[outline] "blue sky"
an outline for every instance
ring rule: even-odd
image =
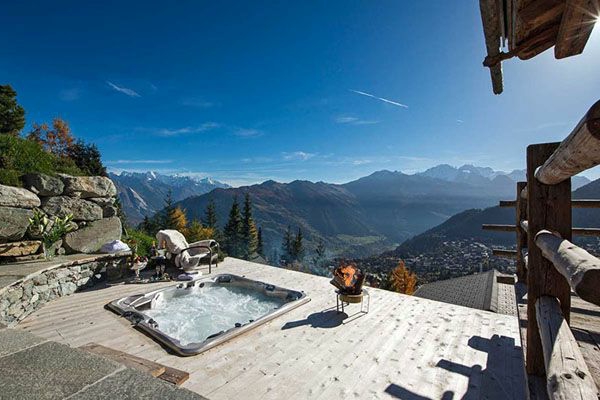
[[[153,170],[161,172],[206,175],[237,185],[272,179],[283,181],[301,179],[343,182],[383,169],[415,172],[440,163],[458,165],[469,163],[506,170],[524,167],[526,144],[562,140],[600,93],[600,28],[595,30],[583,55],[560,61],[554,60],[552,49],[530,61],[511,60],[504,63],[505,91],[501,96],[492,95],[489,71],[480,65],[486,53],[477,1],[309,1],[127,2],[11,2],[4,5],[0,21],[0,34],[4,39],[0,61],[0,81],[12,84],[27,112],[27,123],[48,121],[58,115],[69,122],[75,135],[99,146],[106,164],[113,170]],[[600,174],[593,170],[588,175],[597,178]]]

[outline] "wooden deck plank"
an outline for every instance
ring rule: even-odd
[[[131,327],[128,321],[103,308],[106,303],[120,297],[153,290],[158,286],[126,285],[114,286],[57,299],[34,313],[16,327],[75,347],[92,342],[170,367],[190,372],[190,378],[182,386],[215,400],[242,396],[248,399],[292,397],[297,398],[400,398],[423,396],[440,399],[451,390],[456,398],[484,395],[488,398],[520,398],[511,393],[507,396],[490,386],[488,374],[494,372],[501,383],[517,387],[525,385],[523,370],[515,367],[510,355],[520,348],[518,318],[372,289],[370,314],[341,321],[335,312],[335,297],[328,279],[227,258],[213,273],[232,273],[290,288],[307,291],[311,301],[257,328],[197,356],[181,357],[168,353],[152,339]],[[358,310],[358,306],[352,306],[346,310],[350,315]],[[500,350],[492,355],[492,344]]]

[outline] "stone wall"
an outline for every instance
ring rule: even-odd
[[[54,217],[64,217],[69,214],[73,215],[72,231],[67,234],[54,246],[58,254],[83,253],[93,253],[98,251],[102,245],[116,239],[120,239],[122,227],[115,205],[117,191],[115,186],[109,178],[97,176],[87,177],[77,177],[62,175],[54,177],[41,174],[29,174],[22,177],[24,188],[0,185],[0,255],[0,262],[25,260],[36,254],[40,255],[43,251],[40,232],[33,232],[29,225],[29,220],[33,215],[33,209],[42,210],[52,221]]]
[[[80,289],[90,287],[101,281],[119,280],[128,270],[129,252],[119,255],[104,255],[77,261],[62,261],[57,258],[54,265],[17,281],[6,287],[0,289],[0,324],[13,326],[46,303],[56,298],[71,294]]]

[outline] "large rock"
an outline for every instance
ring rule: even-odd
[[[10,186],[0,185],[0,206],[12,207],[25,208],[32,208],[40,206],[40,200],[35,194],[28,190],[23,188],[19,188]]]
[[[29,220],[33,215],[33,211],[26,209],[10,207],[0,207],[0,241],[11,241],[20,240],[25,234],[29,226]]]
[[[41,196],[53,196],[62,195],[64,188],[64,184],[62,180],[56,177],[49,176],[44,174],[35,173],[33,174],[28,174],[23,176],[22,179],[26,188],[37,194]]]
[[[92,221],[101,219],[103,212],[102,208],[96,204],[82,199],[65,196],[52,197],[44,198],[42,202],[42,209],[48,214],[52,216],[57,216],[62,218],[69,214],[73,214],[73,220],[78,221]]]
[[[86,200],[91,201],[101,206],[102,207],[111,206],[115,204],[116,200],[116,198],[112,197],[108,197],[106,198],[86,198]]]
[[[111,241],[120,239],[122,227],[120,219],[117,217],[103,219],[89,223],[86,227],[73,232],[68,233],[64,238],[63,246],[71,253],[91,253],[98,252],[102,245]]]
[[[21,241],[17,242],[13,242],[2,244],[0,244],[0,257],[16,257],[29,255],[37,253],[41,245],[41,241]]]
[[[82,177],[77,177],[62,175],[61,177],[65,185],[65,194],[71,195],[83,198],[108,197],[115,197],[117,193],[115,185],[109,178],[100,176]]]

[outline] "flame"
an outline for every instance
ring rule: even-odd
[[[357,268],[350,264],[346,265],[342,265],[335,270],[335,274],[339,276],[342,280],[344,286],[348,288],[353,286],[355,283]]]

